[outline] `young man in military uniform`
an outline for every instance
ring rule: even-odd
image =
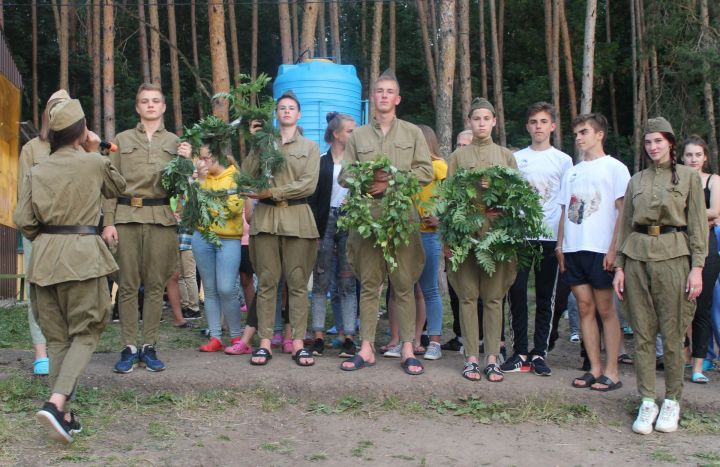
[[[259,192],[245,193],[247,197],[259,200],[252,217],[250,231],[250,248],[251,261],[258,279],[258,286],[256,298],[260,346],[252,353],[251,365],[265,365],[272,358],[271,341],[275,316],[278,283],[283,274],[288,288],[289,310],[293,344],[293,360],[300,366],[310,366],[314,364],[312,354],[303,347],[303,340],[306,332],[309,308],[307,285],[316,260],[318,232],[308,199],[314,192],[318,181],[320,157],[318,144],[300,135],[297,123],[301,115],[300,102],[292,91],[288,91],[278,98],[276,111],[281,137],[278,146],[286,160],[285,165],[274,174],[269,189]],[[255,176],[259,165],[259,154],[252,153],[243,162],[241,170]],[[255,121],[250,131],[255,131]]]
[[[164,128],[163,116],[166,108],[164,95],[158,85],[145,83],[139,87],[136,97],[136,110],[141,120],[136,127],[118,134],[115,141],[119,151],[110,154],[110,159],[127,181],[127,188],[119,197],[107,199],[103,205],[104,217],[103,239],[110,245],[117,247],[116,258],[119,266],[118,285],[119,314],[123,349],[113,371],[120,373],[130,373],[140,362],[150,371],[163,371],[166,365],[157,357],[155,348],[162,311],[162,298],[166,283],[174,272],[177,260],[176,220],[170,207],[168,195],[161,184],[161,174],[167,164],[180,152],[183,157],[190,157],[191,149],[188,142],[178,146],[178,137]],[[142,346],[136,348],[138,314],[138,288],[144,285]]]
[[[463,376],[471,380],[479,380],[481,375],[478,363],[479,345],[477,306],[478,298],[483,301],[483,325],[484,349],[487,356],[487,362],[484,372],[490,382],[499,382],[503,380],[503,375],[497,363],[497,358],[500,348],[503,308],[503,300],[516,276],[516,262],[499,263],[494,275],[488,275],[477,263],[473,255],[469,255],[456,272],[448,271],[448,278],[458,296],[460,303],[460,320],[466,359]],[[497,165],[518,168],[511,151],[494,143],[491,134],[496,124],[495,110],[491,103],[483,98],[475,98],[472,103],[469,116],[473,139],[470,145],[456,150],[450,157],[448,178],[460,168],[471,170],[480,170]],[[493,219],[503,213],[486,209],[487,218],[480,234],[486,232],[491,227]]]
[[[385,154],[394,166],[401,170],[412,171],[422,186],[432,182],[433,172],[429,149],[421,131],[417,126],[396,118],[396,109],[401,100],[399,84],[393,72],[387,70],[374,83],[371,96],[375,110],[372,122],[357,129],[352,133],[345,150],[344,164],[348,165],[358,161],[372,161]],[[348,371],[358,370],[375,362],[374,345],[379,306],[379,290],[385,279],[387,265],[380,249],[374,246],[374,238],[363,239],[356,231],[350,231],[347,244],[348,259],[355,275],[361,284],[360,303],[360,328],[361,348],[357,355],[341,365],[341,369]],[[417,375],[424,371],[422,364],[413,355],[413,342],[415,331],[415,309],[414,286],[422,273],[425,257],[419,233],[414,233],[408,245],[402,245],[396,250],[397,268],[389,274],[396,298],[400,338],[402,342],[401,359],[403,369],[409,374]],[[388,174],[383,171],[377,171],[370,194],[377,198],[382,197],[388,186]],[[343,184],[344,174],[340,173],[339,182]],[[415,222],[419,222],[416,211],[413,218]],[[376,203],[376,210],[379,206],[379,199]]]
[[[15,222],[24,235],[35,243],[27,278],[33,285],[32,294],[35,316],[48,342],[51,396],[37,414],[38,421],[50,429],[50,438],[67,443],[73,442],[73,434],[82,429],[69,408],[67,401],[73,397],[80,377],[88,364],[110,316],[110,299],[105,276],[117,270],[117,263],[97,234],[102,199],[119,195],[125,188],[125,181],[108,159],[95,153],[86,153],[82,146],[95,151],[99,149],[99,138],[87,130],[83,111],[79,101],[66,99],[55,105],[51,110],[49,138],[51,157],[31,169],[25,178],[14,217]]]

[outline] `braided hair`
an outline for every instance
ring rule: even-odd
[[[679,185],[679,178],[676,167],[677,163],[676,150],[676,141],[675,137],[672,133],[668,132],[659,132],[670,144],[669,152],[670,156],[671,172],[672,172],[671,179],[673,185]],[[642,151],[644,152],[645,156],[649,158],[649,156],[643,144]]]

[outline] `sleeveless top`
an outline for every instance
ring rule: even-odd
[[[703,190],[704,191],[704,195],[706,207],[708,210],[710,207],[711,191],[709,187],[709,183],[713,175],[711,174],[708,178],[705,184],[705,186]]]

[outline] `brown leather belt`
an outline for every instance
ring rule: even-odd
[[[170,205],[169,198],[148,198],[130,197],[132,198],[124,197],[117,197],[117,203],[119,204],[126,205],[134,207],[156,206]]]
[[[100,234],[98,226],[86,225],[50,225],[40,224],[40,233],[47,234],[77,234],[98,235]]]
[[[636,225],[634,231],[638,232],[653,236],[658,236],[661,234],[679,232],[687,231],[687,227],[683,226],[682,227],[670,226],[648,225]]]
[[[295,199],[276,201],[270,198],[267,198],[259,200],[260,203],[274,206],[279,207],[286,207],[296,205],[307,204],[308,198]]]

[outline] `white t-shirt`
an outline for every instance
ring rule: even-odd
[[[539,194],[541,198],[545,224],[552,233],[550,237],[540,237],[539,240],[556,240],[561,210],[559,198],[563,176],[567,170],[573,166],[572,157],[552,146],[548,149],[543,151],[536,151],[528,147],[514,153],[518,168],[522,175]]]
[[[583,251],[590,251],[604,254],[608,252],[617,218],[619,214],[615,207],[615,201],[624,196],[630,177],[629,171],[623,163],[611,156],[604,156],[594,160],[581,162],[567,170],[564,176],[559,203],[565,206],[564,233],[562,249],[564,253]]]
[[[341,164],[335,162],[333,169],[333,182],[331,194],[330,205],[331,207],[336,208],[340,206],[342,202],[349,190],[343,187],[338,183],[338,179],[342,166]]]

